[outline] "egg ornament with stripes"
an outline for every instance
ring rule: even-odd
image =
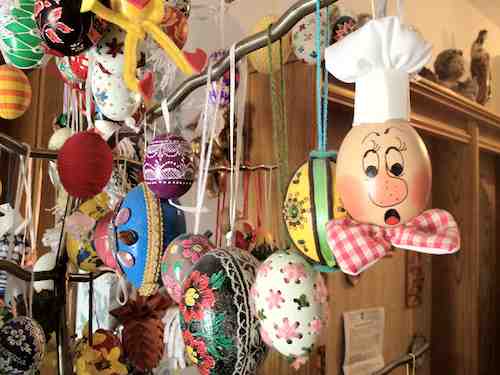
[[[32,95],[32,91],[30,83],[26,75],[21,70],[9,65],[2,65],[0,68],[0,118],[11,120],[21,117],[26,111],[31,103]]]
[[[331,219],[346,216],[335,187],[336,153],[331,152],[324,155],[317,156],[313,153],[307,162],[301,165],[294,174],[290,181],[287,189],[283,206],[283,217],[290,238],[297,249],[308,259],[319,266],[320,270],[329,271],[338,269],[337,264],[333,256],[327,241],[326,225]]]

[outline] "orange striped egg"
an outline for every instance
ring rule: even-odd
[[[10,120],[15,119],[23,115],[31,103],[32,93],[30,83],[26,75],[21,70],[9,65],[2,65],[0,68],[0,118]]]

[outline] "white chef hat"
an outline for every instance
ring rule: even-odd
[[[410,111],[409,86],[409,75],[416,73],[430,60],[431,56],[432,45],[423,40],[419,33],[407,26],[402,24],[398,17],[385,17],[372,20],[358,30],[326,49],[325,54],[326,68],[330,73],[343,82],[356,84],[355,98],[354,125],[366,123],[382,123],[392,119],[409,119]]]

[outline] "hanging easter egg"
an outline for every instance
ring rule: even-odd
[[[26,111],[31,103],[32,93],[30,82],[25,74],[20,70],[12,66],[6,65],[0,65],[0,118],[11,120],[21,117]]]
[[[182,287],[185,278],[189,273],[194,264],[196,264],[203,255],[215,248],[215,247],[206,236],[202,235],[188,234],[182,234],[171,242],[164,252],[161,262],[161,275],[163,283],[168,293],[176,303],[180,303],[182,296]]]
[[[311,65],[315,65],[317,55],[315,39],[316,33],[316,14],[310,14],[302,19],[292,30],[291,34],[293,51],[298,58]],[[321,12],[320,53],[321,59],[323,59],[325,49],[327,45],[326,35],[328,18],[327,17],[327,12],[324,8]],[[328,36],[328,41],[330,37]]]
[[[108,65],[105,66],[97,61],[92,68],[92,94],[98,109],[102,114],[111,120],[116,121],[124,121],[134,115],[140,107],[142,102],[141,94],[130,91],[126,86],[121,74],[114,74],[107,70]]]
[[[7,322],[0,330],[0,373],[12,375],[24,375],[30,373],[38,368],[41,363],[45,349],[45,336],[43,330],[36,321],[27,317],[18,317]]]
[[[288,251],[278,251],[269,257],[258,269],[255,283],[252,289],[252,298],[260,325],[260,333],[266,343],[285,356],[291,358],[307,358],[320,334],[323,327],[323,311],[326,306],[327,292],[320,274],[313,270],[312,266],[301,256],[297,253]]]
[[[216,249],[206,254],[196,263],[184,282],[183,297],[179,306],[181,314],[181,324],[187,357],[193,365],[197,366],[200,374],[239,375],[248,375],[255,374],[260,363],[264,360],[267,350],[258,333],[257,321],[252,312],[250,301],[250,289],[255,280],[255,274],[259,262],[248,253],[236,248],[229,249]]]
[[[80,13],[81,2],[70,0],[37,0],[34,9],[34,14],[41,37],[43,39],[47,53],[57,56],[75,56],[86,50],[96,44],[101,37],[104,29],[103,24],[90,12]]]
[[[2,0],[6,3],[0,9],[0,49],[7,63],[20,69],[31,69],[36,68],[44,64],[47,60],[42,45],[42,40],[39,34],[34,18],[34,0],[24,0],[19,3],[8,0]]]
[[[105,193],[100,193],[79,206],[77,213],[70,216],[66,221],[67,235],[66,250],[70,261],[81,270],[89,272],[96,272],[104,263],[97,254],[94,231],[95,232],[97,223],[107,215],[111,211],[109,196]]]
[[[3,300],[0,300],[0,328],[2,328],[4,324],[14,318],[14,316],[11,308],[4,303]]]
[[[430,159],[425,144],[417,132],[408,122],[394,120],[379,124],[364,124],[360,126],[354,126],[343,141],[339,151],[337,162],[337,187],[345,208],[354,220],[363,223],[369,223],[384,226],[393,226],[405,223],[425,210],[430,196],[431,190],[432,173]]]
[[[113,156],[111,150],[105,141],[97,134],[90,132],[80,132],[70,137],[64,144],[58,154],[58,170],[62,185],[71,196],[84,199],[94,196],[100,192],[105,187],[111,176],[113,163]]]
[[[166,33],[179,49],[183,48],[186,42],[188,35],[188,20],[185,14],[181,10],[174,7],[165,2],[165,9],[163,18],[160,24],[161,29]]]
[[[41,256],[35,263],[33,268],[33,272],[51,271],[55,269],[57,258],[56,254],[50,252]],[[40,292],[43,290],[47,290],[51,291],[54,290],[54,280],[45,280],[43,281],[36,281],[33,283],[33,287],[36,292]]]
[[[270,69],[269,62],[268,48],[266,47],[258,50],[248,55],[248,57],[253,66],[258,72],[268,74],[276,71],[280,69],[280,42],[277,41],[271,44],[272,65],[272,69]],[[279,17],[273,16],[265,16],[253,27],[252,34],[263,32],[267,32],[269,26],[277,21]],[[283,51],[282,55],[284,64],[286,62],[292,50],[290,39],[290,34],[287,34],[281,38],[281,43]]]
[[[110,211],[102,218],[97,222],[95,230],[93,234],[93,241],[97,256],[100,258],[104,265],[114,270],[119,270],[119,267],[116,261],[116,240],[114,236],[114,228],[113,224],[114,212]]]
[[[63,57],[55,57],[55,64],[63,81],[72,88],[79,90],[83,90],[82,89],[84,85],[84,82],[77,77],[71,68],[68,55]]]
[[[173,239],[186,230],[185,220],[182,212],[168,203],[168,200],[159,200],[146,185],[140,184],[129,192],[120,205],[114,221],[117,243],[117,262],[128,280],[138,291],[141,296],[149,296],[155,293],[159,285],[160,277],[160,262],[163,251]]]
[[[63,146],[66,141],[66,140],[70,138],[72,134],[72,130],[69,128],[60,128],[53,133],[49,140],[48,145],[49,150],[57,151],[58,150]]]
[[[70,67],[74,75],[80,80],[84,82],[86,81],[88,73],[88,59],[87,52],[83,52],[76,56],[71,56],[69,57],[69,61]]]
[[[172,199],[180,197],[190,189],[194,179],[194,165],[192,161],[192,150],[190,144],[181,136],[169,133],[158,136],[151,141],[147,147],[144,159],[143,172],[145,182],[151,191],[153,191],[157,197],[165,199]]]
[[[219,99],[219,105],[222,107],[228,106],[230,102],[230,72],[228,71],[224,73],[221,81],[217,80],[217,81],[212,82],[211,87],[209,94],[209,99],[212,104],[216,104]],[[212,53],[209,58],[214,65],[226,56],[226,54],[224,51],[220,50]],[[237,67],[235,78],[236,80],[235,87],[237,90],[240,80],[239,69]]]
[[[332,268],[336,267],[336,262],[331,252],[327,241],[326,224],[334,217],[342,217],[344,213],[341,207],[338,194],[335,187],[336,179],[335,153],[330,153],[329,157],[323,157],[317,158],[313,156],[296,171],[289,183],[285,197],[283,208],[284,221],[290,238],[297,249],[312,261],[320,265]]]

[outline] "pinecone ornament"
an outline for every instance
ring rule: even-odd
[[[130,363],[138,370],[143,372],[154,369],[159,363],[163,355],[164,347],[163,339],[165,326],[162,319],[166,311],[173,303],[169,296],[158,293],[149,297],[138,296],[135,300],[130,299],[126,305],[111,311],[111,314],[117,318],[123,325],[122,342],[125,354]]]

